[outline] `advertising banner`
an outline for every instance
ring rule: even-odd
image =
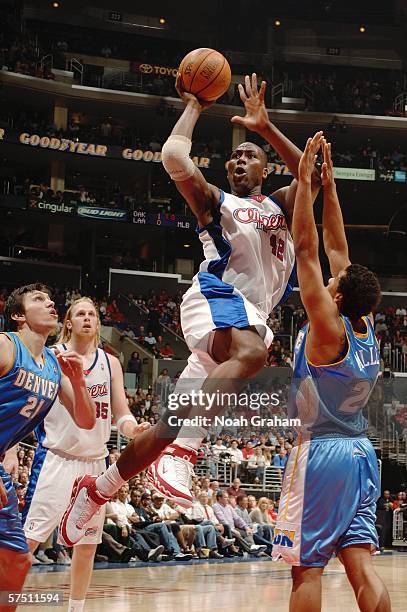
[[[78,206],[78,216],[86,218],[95,219],[107,220],[120,221],[127,221],[128,211],[121,209],[114,209],[98,207],[82,205]]]

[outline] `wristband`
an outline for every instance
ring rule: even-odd
[[[132,414],[126,414],[119,418],[116,424],[118,430],[125,435],[123,431],[122,430],[122,426],[125,422],[129,421],[137,425],[137,422],[135,418]]]

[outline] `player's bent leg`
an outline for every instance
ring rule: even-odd
[[[354,591],[359,608],[363,612],[390,612],[391,606],[389,595],[386,587],[382,580],[376,572],[372,560],[370,544],[356,544],[341,549],[338,556],[343,564],[348,578]]]
[[[296,566],[292,568],[292,578],[293,582],[289,610],[291,612],[320,612],[322,603],[322,585],[321,578],[325,567],[314,567]]]
[[[219,329],[214,332],[210,350],[211,356],[201,357],[193,356],[185,372],[190,377],[202,382],[198,389],[212,398],[218,397],[218,392],[238,394],[246,384],[247,380],[255,376],[266,363],[267,350],[263,340],[254,328],[239,329],[231,327],[226,329]],[[193,466],[196,462],[197,452],[207,431],[201,427],[183,426],[174,444],[169,445],[164,452],[150,467],[147,473],[147,477],[152,487],[182,506],[187,507],[192,504],[191,488],[192,484]],[[188,418],[201,417],[204,410],[205,418],[212,419],[228,407],[215,402],[210,406],[191,407]]]
[[[71,568],[71,576],[70,599],[68,608],[68,612],[82,612],[90,582],[93,568],[93,565],[97,544],[81,544],[74,547]]]
[[[31,566],[31,553],[20,553],[6,548],[0,547],[0,591],[21,592],[27,574]],[[18,606],[0,605],[0,612],[9,612],[15,610]]]

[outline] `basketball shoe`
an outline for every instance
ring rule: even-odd
[[[168,446],[164,451],[148,469],[146,475],[148,481],[151,487],[169,499],[174,501],[181,506],[187,508],[191,506],[193,502],[191,491],[192,485],[192,478],[194,475],[193,467],[196,463],[197,453],[195,450],[182,447],[174,443]]]
[[[77,543],[86,534],[86,526],[89,521],[102,505],[103,505],[109,500],[101,495],[98,491],[95,484],[97,476],[86,475],[81,477],[76,478],[72,490],[70,503],[62,518],[59,529],[58,542],[70,548]]]

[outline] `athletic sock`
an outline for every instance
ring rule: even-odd
[[[98,492],[102,494],[105,498],[110,498],[117,492],[120,487],[124,485],[127,481],[122,478],[117,467],[116,463],[113,463],[108,469],[105,473],[99,476],[96,480],[96,485]]]
[[[184,425],[174,443],[180,446],[198,451],[202,443],[202,441],[207,435],[207,430],[201,427],[193,427]]]
[[[68,607],[68,612],[83,612],[84,605],[85,603],[85,599],[81,600],[75,600],[70,598],[69,600]]]

